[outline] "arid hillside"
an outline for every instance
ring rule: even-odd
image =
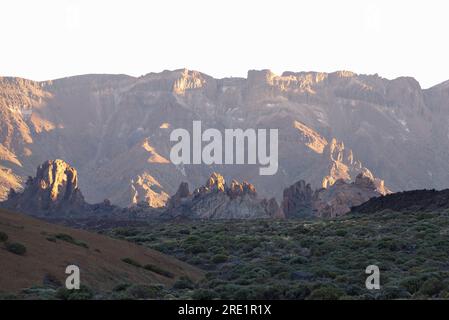
[[[120,283],[143,284],[147,285],[158,284],[171,287],[176,280],[185,275],[195,282],[204,276],[200,270],[176,259],[126,241],[118,240],[85,231],[72,229],[47,223],[21,214],[0,210],[0,232],[7,235],[8,239],[4,242],[0,242],[0,292],[9,293],[15,293],[30,287],[46,285],[50,282],[64,284],[66,279],[65,270],[67,266],[73,264],[78,266],[81,271],[81,283],[98,291],[110,291]],[[26,252],[21,254],[12,253],[6,248],[13,243],[18,243],[26,247]],[[137,267],[129,261],[139,263],[143,267]]]

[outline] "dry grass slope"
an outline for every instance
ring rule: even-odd
[[[42,284],[45,277],[49,275],[55,277],[63,283],[66,276],[64,272],[67,265],[74,264],[81,268],[81,283],[100,291],[106,291],[110,290],[119,283],[125,282],[139,284],[162,284],[170,287],[180,276],[186,276],[196,282],[204,275],[199,269],[150,249],[139,246],[126,241],[117,240],[97,234],[51,224],[21,214],[0,210],[0,232],[7,233],[9,242],[20,243],[26,247],[26,253],[22,255],[14,254],[6,250],[4,244],[0,243],[0,291],[11,293],[33,286]],[[173,279],[142,268],[138,268],[121,260],[129,258],[143,265],[153,265],[174,275]],[[61,240],[61,235],[69,235],[75,240],[76,244]]]

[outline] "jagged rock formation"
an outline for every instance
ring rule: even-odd
[[[22,193],[16,193],[12,188],[7,201],[2,205],[19,211],[27,212],[34,211],[34,214],[56,212],[66,213],[71,212],[81,212],[86,210],[88,206],[78,186],[78,178],[76,170],[62,160],[50,160],[38,167],[35,178],[29,177]]]
[[[329,174],[323,178],[322,187],[325,188],[334,184],[338,180],[351,181],[353,176],[358,173],[365,169],[362,166],[361,162],[355,159],[352,150],[345,149],[344,143],[338,141],[334,138],[327,146],[324,151],[327,158],[330,162],[329,167]]]
[[[91,205],[86,202],[78,184],[78,175],[76,170],[64,161],[58,159],[56,160],[48,160],[38,167],[35,178],[29,177],[22,192],[17,192],[13,189],[10,190],[8,199],[0,204],[1,207],[6,208],[36,216],[47,216],[59,217],[72,216],[79,217],[88,216],[94,213],[107,214],[118,213],[120,209],[110,204],[109,200],[105,199],[102,203]]]
[[[372,173],[365,169],[364,171],[357,176],[354,182],[350,183],[346,182],[342,179],[335,181],[332,185],[313,191],[309,184],[306,185],[304,181],[300,181],[284,190],[282,207],[286,217],[290,217],[313,216],[321,218],[329,218],[343,215],[351,211],[351,207],[359,205],[374,197],[387,194],[390,192],[385,186],[383,181],[373,177]]]
[[[169,195],[162,190],[160,183],[151,176],[146,173],[138,176],[135,180],[133,179],[131,183],[132,194],[131,204],[135,205],[139,203],[143,203],[147,204],[151,207],[155,208],[159,208],[164,207],[169,197]]]
[[[327,218],[340,216],[350,212],[351,207],[360,205],[372,198],[388,193],[389,191],[384,185],[383,181],[376,180],[369,171],[364,171],[357,176],[354,182],[348,183],[343,180],[337,180],[335,184],[325,189],[318,190],[314,195],[312,206],[314,215],[321,218]]]
[[[120,208],[112,205],[107,199],[97,204],[87,204],[78,184],[78,176],[77,171],[63,160],[48,160],[38,167],[35,178],[29,177],[24,189],[21,193],[11,189],[8,199],[0,204],[1,207],[23,212],[31,215],[55,218],[74,217],[88,217],[94,214],[107,216],[109,218],[136,218],[140,217],[157,219],[159,216],[165,219],[178,218],[203,219],[244,219],[267,218],[282,218],[283,214],[275,199],[266,200],[258,197],[255,187],[251,184],[246,182],[240,183],[234,179],[229,186],[220,174],[214,173],[210,176],[205,185],[198,188],[191,194],[187,183],[181,183],[175,195],[170,198],[163,212],[162,216],[145,201],[135,201],[135,205],[128,208]]]
[[[314,193],[313,189],[311,188],[310,184],[306,184],[302,179],[291,186],[285,189],[283,193],[283,197],[282,206],[283,211],[287,217],[296,217],[307,216],[311,214],[312,208],[312,201]]]
[[[268,70],[250,70],[246,78],[215,79],[200,72],[182,69],[148,74],[138,78],[121,75],[86,75],[50,81],[38,82],[17,78],[0,78],[0,167],[10,170],[0,172],[0,199],[5,199],[10,188],[20,189],[38,165],[48,159],[62,158],[77,167],[86,200],[93,203],[109,198],[113,204],[128,206],[142,202],[158,207],[167,201],[167,194],[174,194],[182,180],[197,188],[214,171],[221,172],[228,181],[234,179],[252,181],[262,197],[280,197],[284,188],[300,180],[308,181],[313,189],[332,186],[339,178],[351,183],[366,167],[395,191],[423,188],[447,189],[449,178],[449,86],[447,82],[424,91],[414,79],[405,77],[389,80],[373,75],[360,75],[349,72],[319,73],[315,72],[287,72],[277,75]],[[169,160],[171,130],[177,128],[191,129],[193,120],[201,120],[204,128],[279,129],[279,170],[274,177],[259,176],[259,166],[235,165],[231,166],[213,165],[173,166]]]
[[[395,193],[373,198],[366,202],[358,206],[352,207],[351,212],[356,213],[372,213],[387,210],[391,210],[401,212],[420,212],[440,210],[445,209],[449,209],[449,188],[441,191],[431,190],[418,190]]]
[[[257,193],[253,185],[246,182],[240,183],[234,179],[228,187],[223,176],[214,172],[204,185],[198,188],[191,194],[187,183],[182,183],[176,193],[170,199],[167,204],[167,208],[162,217],[169,219],[184,218],[191,219],[254,219],[277,218],[283,218],[284,216],[275,199],[266,200],[258,198]]]

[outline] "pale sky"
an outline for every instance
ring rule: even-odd
[[[269,69],[279,74],[285,71],[324,71],[349,70],[357,73],[378,74],[389,79],[401,76],[411,76],[416,78],[424,89],[449,79],[449,1],[445,0],[268,0],[140,0],[0,0],[0,76],[18,76],[36,80],[44,80],[89,73],[122,73],[137,76],[166,69],[190,68],[216,77],[245,76],[248,69]]]

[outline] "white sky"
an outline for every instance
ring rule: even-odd
[[[426,88],[449,79],[449,1],[445,0],[290,0],[161,0],[155,1],[115,0],[0,0],[0,76],[19,76],[36,80],[45,80],[86,73],[124,73],[137,76],[166,69],[188,68],[204,72],[214,77],[245,76],[248,69],[272,69],[276,74],[285,71],[324,71],[349,70],[359,73],[378,74],[385,77],[413,76]]]

